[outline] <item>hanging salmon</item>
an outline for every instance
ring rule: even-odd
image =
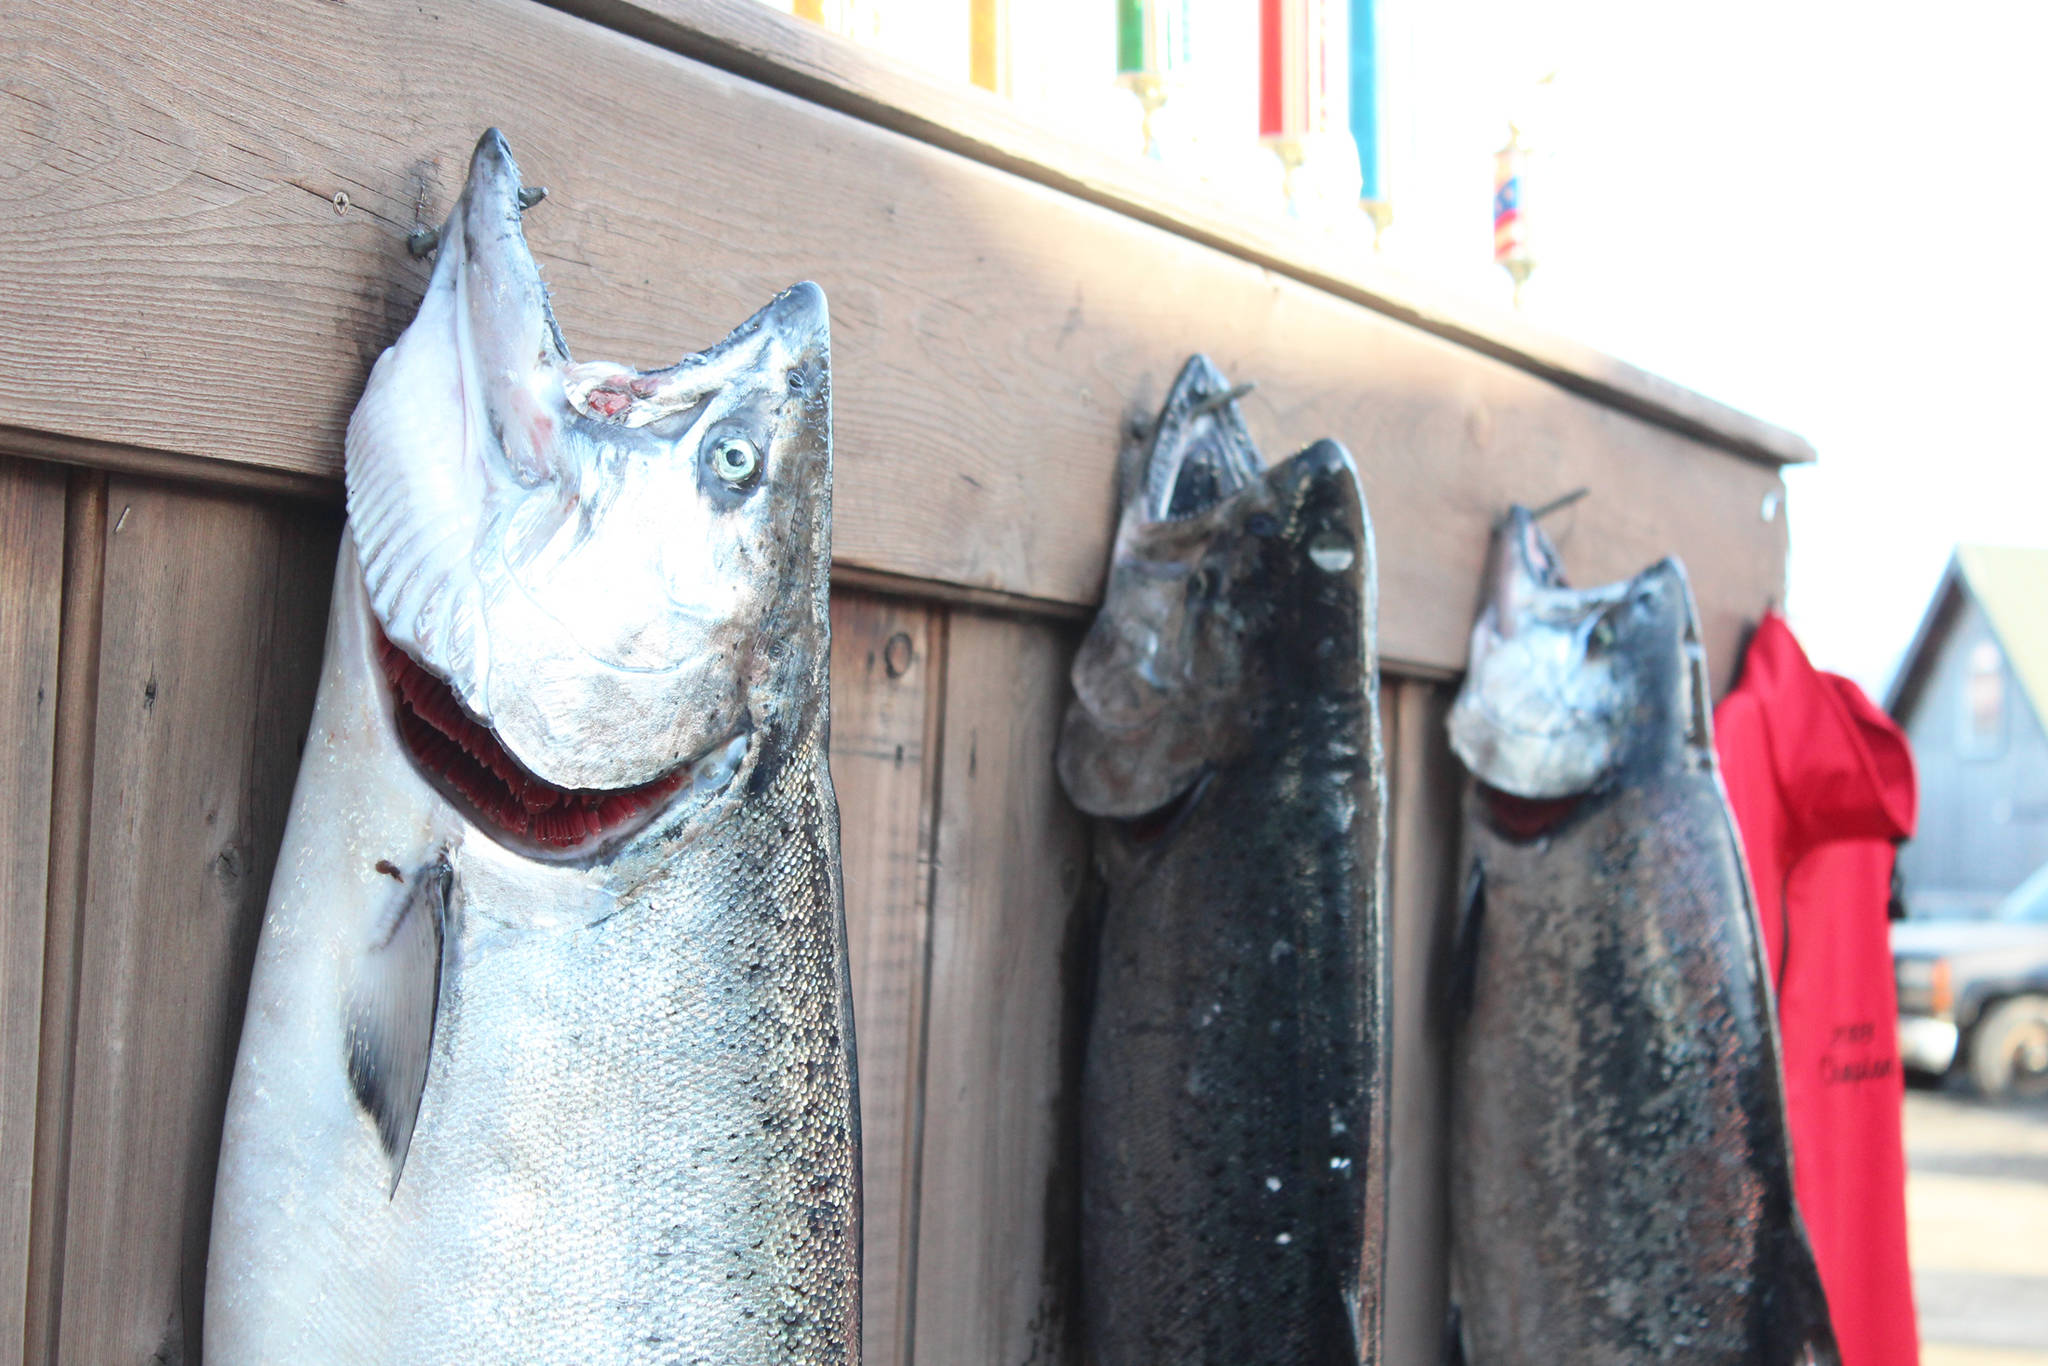
[[[656,372],[570,360],[522,233],[520,173],[495,129],[479,142],[417,319],[376,364],[348,430],[349,531],[340,556],[321,687],[265,920],[226,1120],[208,1272],[204,1346],[208,1363],[852,1363],[858,1358],[858,1135],[836,807],[826,767],[830,432],[827,320],[820,290],[796,285],[710,350]]]
[[[1069,796],[1096,820],[1096,858],[1106,889],[1082,1093],[1083,1284],[1085,1333],[1095,1366],[1349,1366],[1377,1360],[1386,1120],[1384,929],[1381,884],[1383,785],[1376,702],[1373,541],[1356,473],[1343,448],[1325,440],[1265,470],[1223,376],[1199,355],[1187,363],[1146,443],[1126,453],[1120,519],[1105,601],[1078,655],[1056,765]]]
[[[1748,883],[1713,755],[1709,683],[1693,601],[1682,566],[1668,558],[1626,582],[1578,592],[1565,587],[1554,550],[1526,509],[1514,508],[1497,529],[1467,676],[1450,716],[1450,742],[1475,779],[1466,802],[1471,871],[1452,961],[1452,1239],[1458,1339],[1469,1366],[1607,1362],[1779,1366],[1838,1360],[1822,1288],[1794,1201],[1777,1040]]]

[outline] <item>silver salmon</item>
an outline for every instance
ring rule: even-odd
[[[1106,891],[1081,1090],[1083,1334],[1095,1366],[1352,1366],[1378,1360],[1386,1113],[1382,766],[1376,704],[1374,546],[1356,471],[1342,447],[1323,440],[1267,471],[1221,374],[1199,355],[1186,364],[1147,440],[1126,453],[1120,521],[1104,604],[1076,658],[1056,765],[1069,795],[1096,820],[1096,858]]]
[[[217,1366],[337,1363],[854,1363],[859,1339],[859,1147],[836,807],[826,765],[831,458],[827,317],[816,286],[795,286],[713,348],[651,373],[569,358],[523,235],[519,169],[495,129],[479,141],[416,320],[376,364],[348,431],[349,532],[340,555],[320,690],[264,923],[225,1126],[208,1269],[204,1358]]]
[[[1514,508],[1498,527],[1467,675],[1450,716],[1451,743],[1474,777],[1465,808],[1471,870],[1451,964],[1448,1012],[1452,1032],[1451,1191],[1455,1345],[1470,1366],[1655,1363],[1689,1366],[1777,1366],[1838,1360],[1823,1291],[1795,1203],[1773,1004],[1741,851],[1719,778],[1711,735],[1709,679],[1685,571],[1669,558],[1625,582],[1578,592],[1565,586],[1554,550],[1526,509]]]

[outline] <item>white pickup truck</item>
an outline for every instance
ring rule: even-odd
[[[1894,924],[1891,935],[1899,1011],[1899,1040],[1902,1063],[1908,1072],[1934,1078],[1964,1068],[1982,1093],[1990,1097],[2048,1095],[2048,865],[2022,883],[1987,920],[1909,920]]]

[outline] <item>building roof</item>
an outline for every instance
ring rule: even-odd
[[[2048,724],[2048,549],[1960,545],[1953,556],[1887,693],[1886,709],[1901,721],[1917,700],[1939,647],[1946,638],[1965,591],[1979,605],[2037,717]]]

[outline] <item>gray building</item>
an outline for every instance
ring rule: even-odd
[[[2048,859],[2048,577],[2048,550],[1968,546],[1957,549],[1888,693],[1887,708],[1910,739],[1919,773],[1920,811],[1917,834],[1901,851],[1898,868],[1912,915],[1985,914],[2012,888]]]

